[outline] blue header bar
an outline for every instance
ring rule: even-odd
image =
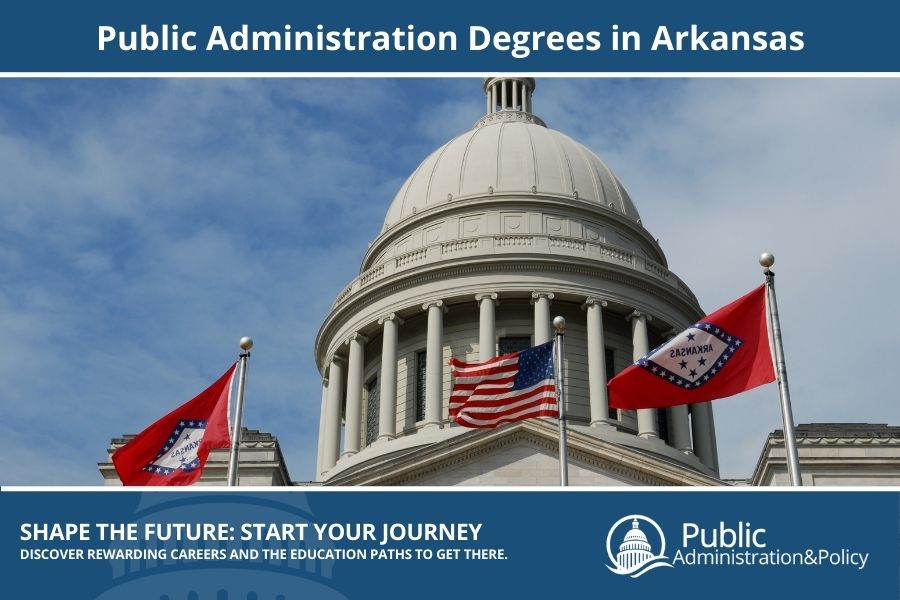
[[[863,0],[841,10],[829,10],[806,3],[765,0],[749,3],[701,1],[676,3],[653,0],[637,3],[570,2],[556,3],[507,3],[493,8],[468,0],[450,3],[394,2],[213,2],[206,0],[171,2],[93,0],[89,2],[14,3],[5,7],[0,29],[0,73],[187,73],[214,72],[303,73],[435,73],[512,72],[607,73],[699,73],[900,72],[900,53],[896,49],[895,25],[900,19],[900,4]]]

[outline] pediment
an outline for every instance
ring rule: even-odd
[[[327,485],[482,486],[559,486],[558,431],[550,420],[530,420],[492,430],[472,430],[451,438],[369,464],[363,463],[328,480]],[[721,485],[721,481],[650,453],[612,443],[591,435],[570,431],[568,439],[569,485],[617,486],[698,485]]]

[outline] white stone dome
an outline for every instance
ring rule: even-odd
[[[621,183],[603,161],[589,149],[564,134],[549,128],[531,114],[517,111],[508,111],[489,115],[479,121],[475,128],[449,141],[426,158],[405,182],[391,203],[385,219],[385,228],[391,228],[407,218],[438,206],[471,197],[508,194],[535,194],[573,198],[600,205],[623,214],[633,221],[640,221],[638,211]]]

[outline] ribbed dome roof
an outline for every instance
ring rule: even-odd
[[[468,197],[511,193],[565,196],[599,204],[624,214],[634,220],[640,219],[637,210],[621,183],[599,157],[584,146],[565,135],[535,122],[534,117],[522,112],[508,111],[484,119],[473,129],[451,140],[425,159],[402,186],[387,212],[384,225],[391,227],[408,217],[434,207]]]

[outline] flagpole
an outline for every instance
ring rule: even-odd
[[[759,263],[763,267],[766,281],[768,315],[771,328],[771,335],[774,347],[777,378],[783,421],[785,445],[786,449],[788,469],[792,486],[802,486],[796,442],[796,437],[792,413],[786,367],[782,344],[782,337],[776,299],[774,281],[775,274],[769,268],[774,265],[774,256],[767,252],[760,256]]]
[[[243,352],[239,354],[239,361],[240,365],[233,427],[228,472],[228,487],[236,486],[238,482],[239,450],[240,446],[245,384],[249,357],[253,342],[251,338],[245,336],[240,339],[240,346]]]
[[[564,353],[563,344],[566,321],[562,316],[558,316],[553,319],[553,325],[556,331],[556,342],[555,346],[556,366],[555,370],[559,419],[559,450],[560,472],[560,483],[562,487],[568,486],[568,462],[566,425],[564,408],[565,404],[565,393],[563,369],[563,357]]]

